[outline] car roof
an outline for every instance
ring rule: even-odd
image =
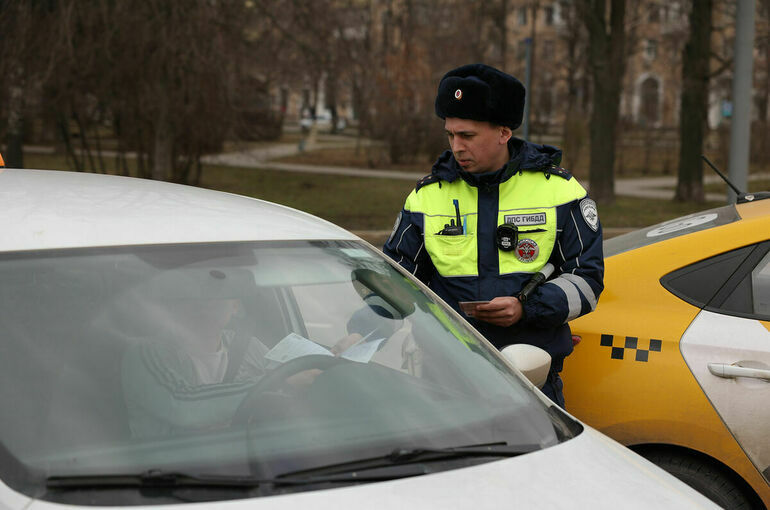
[[[142,179],[75,172],[0,168],[0,252],[83,247],[267,240],[347,240],[358,239],[355,235],[322,219],[291,208],[252,198],[194,187]]]
[[[736,207],[742,219],[749,220],[770,216],[770,198],[767,198],[758,200],[736,204]]]

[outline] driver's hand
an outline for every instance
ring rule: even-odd
[[[322,372],[320,369],[311,369],[299,372],[291,376],[287,377],[285,382],[293,389],[303,389],[309,387]]]
[[[338,356],[344,352],[350,347],[361,340],[364,337],[358,333],[354,333],[344,337],[339,340],[332,346],[330,350],[336,356]]]

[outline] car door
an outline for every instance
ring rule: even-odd
[[[694,320],[682,338],[680,344],[682,354],[689,367],[723,421],[766,481],[770,482],[770,436],[767,432],[770,421],[770,241],[743,249],[746,257]]]

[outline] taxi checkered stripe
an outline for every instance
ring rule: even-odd
[[[639,348],[639,338],[627,336],[618,338],[623,341],[621,346],[614,346],[614,335],[602,334],[600,341],[601,346],[610,347],[610,358],[615,359],[624,360],[626,350],[631,350],[635,352],[634,357],[635,361],[643,362],[647,362],[649,357],[649,352],[660,352],[662,349],[662,341],[658,339],[650,339],[649,344],[647,349],[643,349]]]

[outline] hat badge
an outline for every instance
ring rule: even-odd
[[[462,90],[461,89],[457,89],[454,94],[454,96],[456,100],[460,100],[462,98],[463,94]]]

